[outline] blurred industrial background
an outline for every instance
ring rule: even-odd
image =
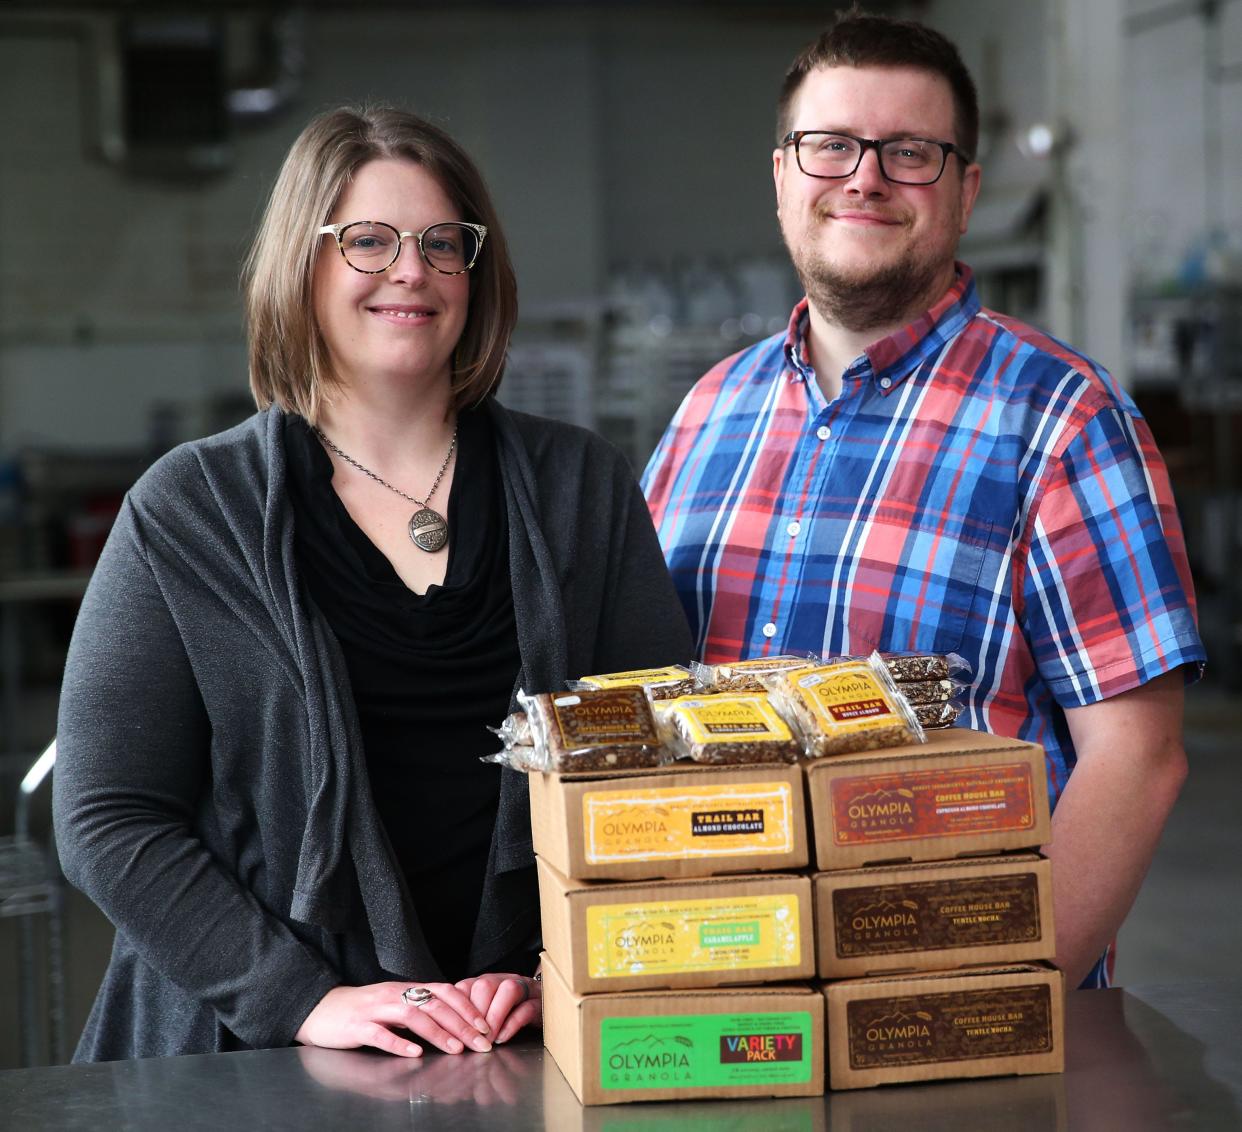
[[[125,489],[149,462],[174,444],[228,426],[249,413],[237,269],[285,149],[313,113],[345,101],[396,101],[446,126],[478,159],[501,211],[518,269],[523,316],[500,397],[510,405],[598,428],[641,466],[682,395],[710,363],[783,325],[799,293],[775,224],[770,166],[776,90],[790,57],[822,28],[835,4],[797,0],[705,2],[305,2],[3,2],[0,27],[0,1067],[46,1063],[75,1042],[109,953],[110,927],[78,893],[65,894],[13,832],[24,821],[37,848],[49,847],[47,778],[25,796],[17,785],[53,733],[60,671],[77,603]],[[1118,974],[1124,983],[1234,972],[1242,837],[1236,818],[1242,601],[1237,445],[1242,414],[1242,0],[926,0],[866,6],[922,19],[956,39],[981,88],[984,189],[961,254],[976,270],[986,302],[1071,340],[1117,373],[1148,416],[1168,462],[1191,546],[1210,676],[1187,696],[1191,778],[1140,901],[1122,935]]]

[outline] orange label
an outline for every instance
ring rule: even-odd
[[[830,800],[835,844],[848,845],[949,836],[966,836],[1031,829],[1034,824],[1034,788],[1028,763],[940,769],[840,778],[830,784]]]
[[[697,787],[590,791],[583,795],[584,853],[587,863],[597,863],[789,853],[794,849],[793,793],[788,782],[759,782]]]

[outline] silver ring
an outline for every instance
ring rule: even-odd
[[[531,992],[530,986],[525,979],[520,978],[517,980],[523,991],[523,996],[516,1005],[519,1005],[525,1002],[530,998]]]
[[[409,987],[401,992],[402,1001],[409,1005],[419,1007],[423,1006],[434,999],[433,993],[425,987]]]

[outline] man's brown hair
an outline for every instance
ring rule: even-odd
[[[917,22],[867,14],[857,7],[837,13],[835,23],[796,56],[785,76],[778,101],[777,140],[778,146],[791,128],[792,106],[806,76],[816,69],[834,66],[915,68],[941,76],[949,83],[954,103],[954,142],[972,159],[978,144],[979,116],[976,87],[955,46],[944,35]]]

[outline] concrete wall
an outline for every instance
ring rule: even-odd
[[[189,186],[130,177],[97,157],[93,112],[99,85],[93,44],[101,19],[52,4],[0,13],[0,453],[31,443],[89,447],[141,445],[155,429],[153,414],[171,408],[183,435],[202,431],[209,399],[246,388],[235,271],[284,149],[313,111],[342,101],[371,98],[399,101],[445,124],[476,155],[499,201],[518,262],[524,310],[529,317],[601,294],[610,266],[620,261],[780,256],[769,170],[774,92],[790,55],[816,32],[826,12],[809,5],[757,4],[672,10],[619,4],[404,14],[391,8],[355,15],[337,7],[305,16],[306,79],[294,105],[278,119],[236,136],[229,172]],[[1176,277],[1213,228],[1234,238],[1242,224],[1242,1],[1224,0],[1210,29],[1192,5],[1150,0],[1035,0],[930,0],[906,7],[956,38],[981,84],[986,109],[1005,111],[988,153],[979,224],[1004,230],[1008,212],[1059,171],[1020,153],[1015,139],[1031,123],[1065,118],[1077,139],[1060,169],[1065,194],[1048,247],[1045,323],[1124,371],[1125,299],[1131,275],[1154,281]]]
[[[185,186],[137,178],[99,159],[91,118],[98,83],[91,37],[99,22],[62,14],[32,22],[0,18],[0,394],[0,451],[31,443],[96,447],[145,444],[157,405],[180,411],[182,431],[198,432],[204,399],[246,387],[236,277],[240,258],[286,147],[314,111],[346,101],[372,99],[399,102],[441,123],[466,145],[483,169],[500,207],[517,262],[524,310],[532,315],[600,293],[607,265],[617,259],[781,252],[771,199],[769,157],[774,90],[788,58],[818,29],[818,18],[731,14],[627,12],[611,9],[418,14],[322,12],[305,18],[306,79],[290,111],[258,129],[236,134],[230,170]]]

